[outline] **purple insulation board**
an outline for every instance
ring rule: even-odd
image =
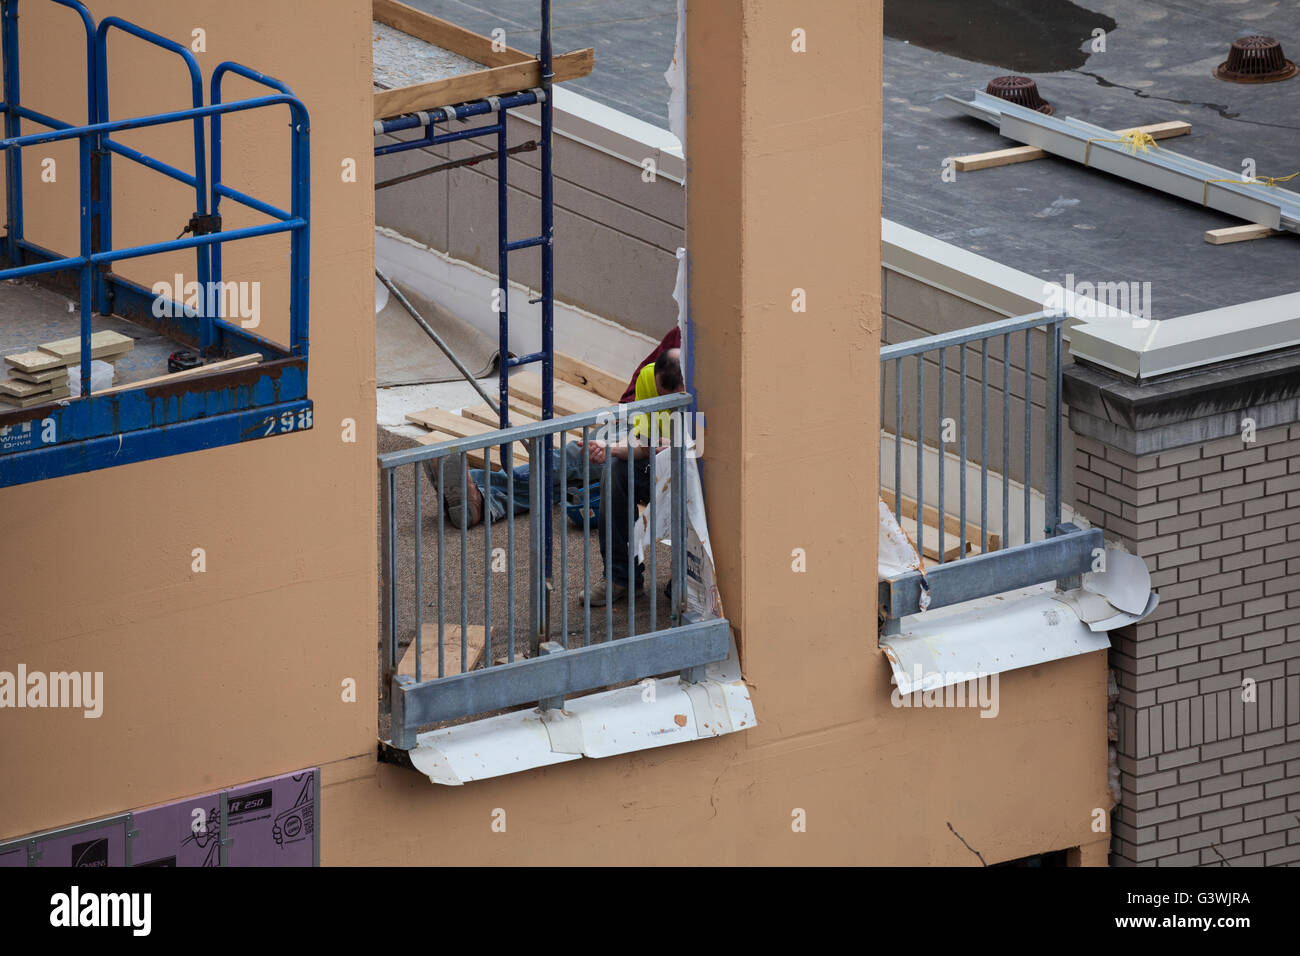
[[[122,867],[130,860],[132,866],[216,867],[222,865],[222,797],[226,799],[225,842],[227,847],[226,866],[312,867],[318,859],[317,769],[308,769],[135,811],[127,818],[126,814],[94,823],[63,828],[0,846],[0,867],[27,867],[27,840],[36,840],[37,867]]]
[[[27,852],[25,847],[21,846],[16,848],[7,848],[0,851],[0,868],[15,867],[27,867]]]
[[[315,795],[315,769],[298,773],[282,775],[228,790],[228,837],[231,841],[227,865],[268,867],[313,866],[315,855],[316,818]]]
[[[75,832],[58,832],[38,839],[36,866],[41,867],[81,868],[88,867],[121,867],[125,865],[126,826],[124,820],[116,820],[99,825],[77,828]]]
[[[220,861],[220,803],[219,794],[215,792],[138,811],[133,816],[136,835],[132,844],[132,866],[217,867]]]

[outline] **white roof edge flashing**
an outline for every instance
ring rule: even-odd
[[[412,764],[434,783],[453,786],[587,757],[602,758],[748,730],[757,724],[750,692],[741,675],[734,637],[727,660],[706,666],[706,680],[696,684],[684,684],[679,679],[645,680],[635,685],[566,700],[564,711],[522,710],[417,735],[417,746],[409,752]]]
[[[878,638],[894,676],[897,696],[932,691],[985,678],[1004,672],[1110,648],[1108,631],[1133,624],[1151,615],[1160,602],[1150,585],[1150,575],[1143,559],[1114,548],[1106,549],[1102,570],[1083,575],[1080,587],[1060,593],[1051,582],[915,615],[905,621],[903,633]]]
[[[1300,344],[1300,291],[1151,323],[1150,328],[1139,330],[1117,322],[1094,322],[1076,326],[1071,337],[1071,351],[1075,356],[1135,378],[1149,378],[1264,353]]]
[[[655,161],[656,175],[681,184],[685,181],[686,165],[681,141],[669,130],[661,128],[564,87],[554,87],[555,129],[561,135],[639,167],[649,158]],[[516,110],[514,115],[534,125],[540,124],[537,106]]]
[[[1067,335],[1072,356],[1139,380],[1300,345],[1300,291],[1164,320],[1148,320],[1063,287],[1059,303],[1071,317]],[[1006,316],[1029,314],[1047,308],[1051,283],[887,219],[882,219],[882,263],[885,269],[904,275]]]
[[[1011,671],[1110,648],[1109,633],[1093,631],[1071,608],[1046,591],[1025,596],[1004,595],[963,606],[957,613],[945,615],[932,611],[909,620],[904,634],[880,637],[880,644],[892,671],[897,694],[908,695],[921,691],[932,691]]]

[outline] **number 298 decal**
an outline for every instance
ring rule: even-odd
[[[265,429],[263,437],[267,437],[277,434],[283,434],[299,430],[311,429],[313,424],[312,418],[313,408],[304,408],[296,411],[286,411],[277,416],[273,416],[264,420]]]

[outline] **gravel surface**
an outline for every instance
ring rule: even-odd
[[[399,659],[415,635],[416,577],[413,467],[403,467],[397,476],[398,554],[397,566]],[[421,467],[419,473],[422,514],[423,598],[425,625],[438,622],[438,527],[437,494]],[[528,612],[528,565],[529,515],[519,515],[515,525],[515,658],[536,656],[537,643],[525,631]],[[579,528],[568,525],[568,579],[567,596],[569,647],[582,646],[584,639],[582,573],[584,536]],[[464,564],[469,625],[484,625],[487,594],[485,570],[484,527],[482,523],[468,532],[468,559]],[[669,604],[663,592],[671,576],[671,548],[660,544],[656,561],[657,586],[635,596],[635,634],[650,632],[650,595],[656,598],[657,628],[669,627]],[[446,625],[460,625],[462,568],[459,530],[448,521],[444,523],[445,545],[443,572]],[[509,646],[507,573],[499,570],[491,574],[492,658],[505,657]],[[554,546],[553,593],[560,589],[561,554],[566,553],[561,542],[561,512],[557,506],[553,519]],[[416,446],[414,440],[379,429],[379,454]],[[620,602],[613,614],[613,632],[617,638],[629,635],[627,602]],[[590,537],[591,570],[597,586],[605,573],[595,532]],[[606,610],[592,607],[591,638],[594,643],[605,638]],[[491,529],[493,550],[500,548],[498,566],[508,545],[506,524],[494,522]],[[550,639],[562,643],[561,601],[553,597]],[[382,668],[383,646],[377,639],[378,657]],[[459,652],[448,644],[446,655]],[[387,727],[381,727],[381,737],[387,737]]]

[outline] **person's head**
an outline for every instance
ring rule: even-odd
[[[685,385],[681,365],[681,351],[678,347],[664,351],[656,360],[654,370],[656,389],[659,395],[665,395],[685,391]]]

